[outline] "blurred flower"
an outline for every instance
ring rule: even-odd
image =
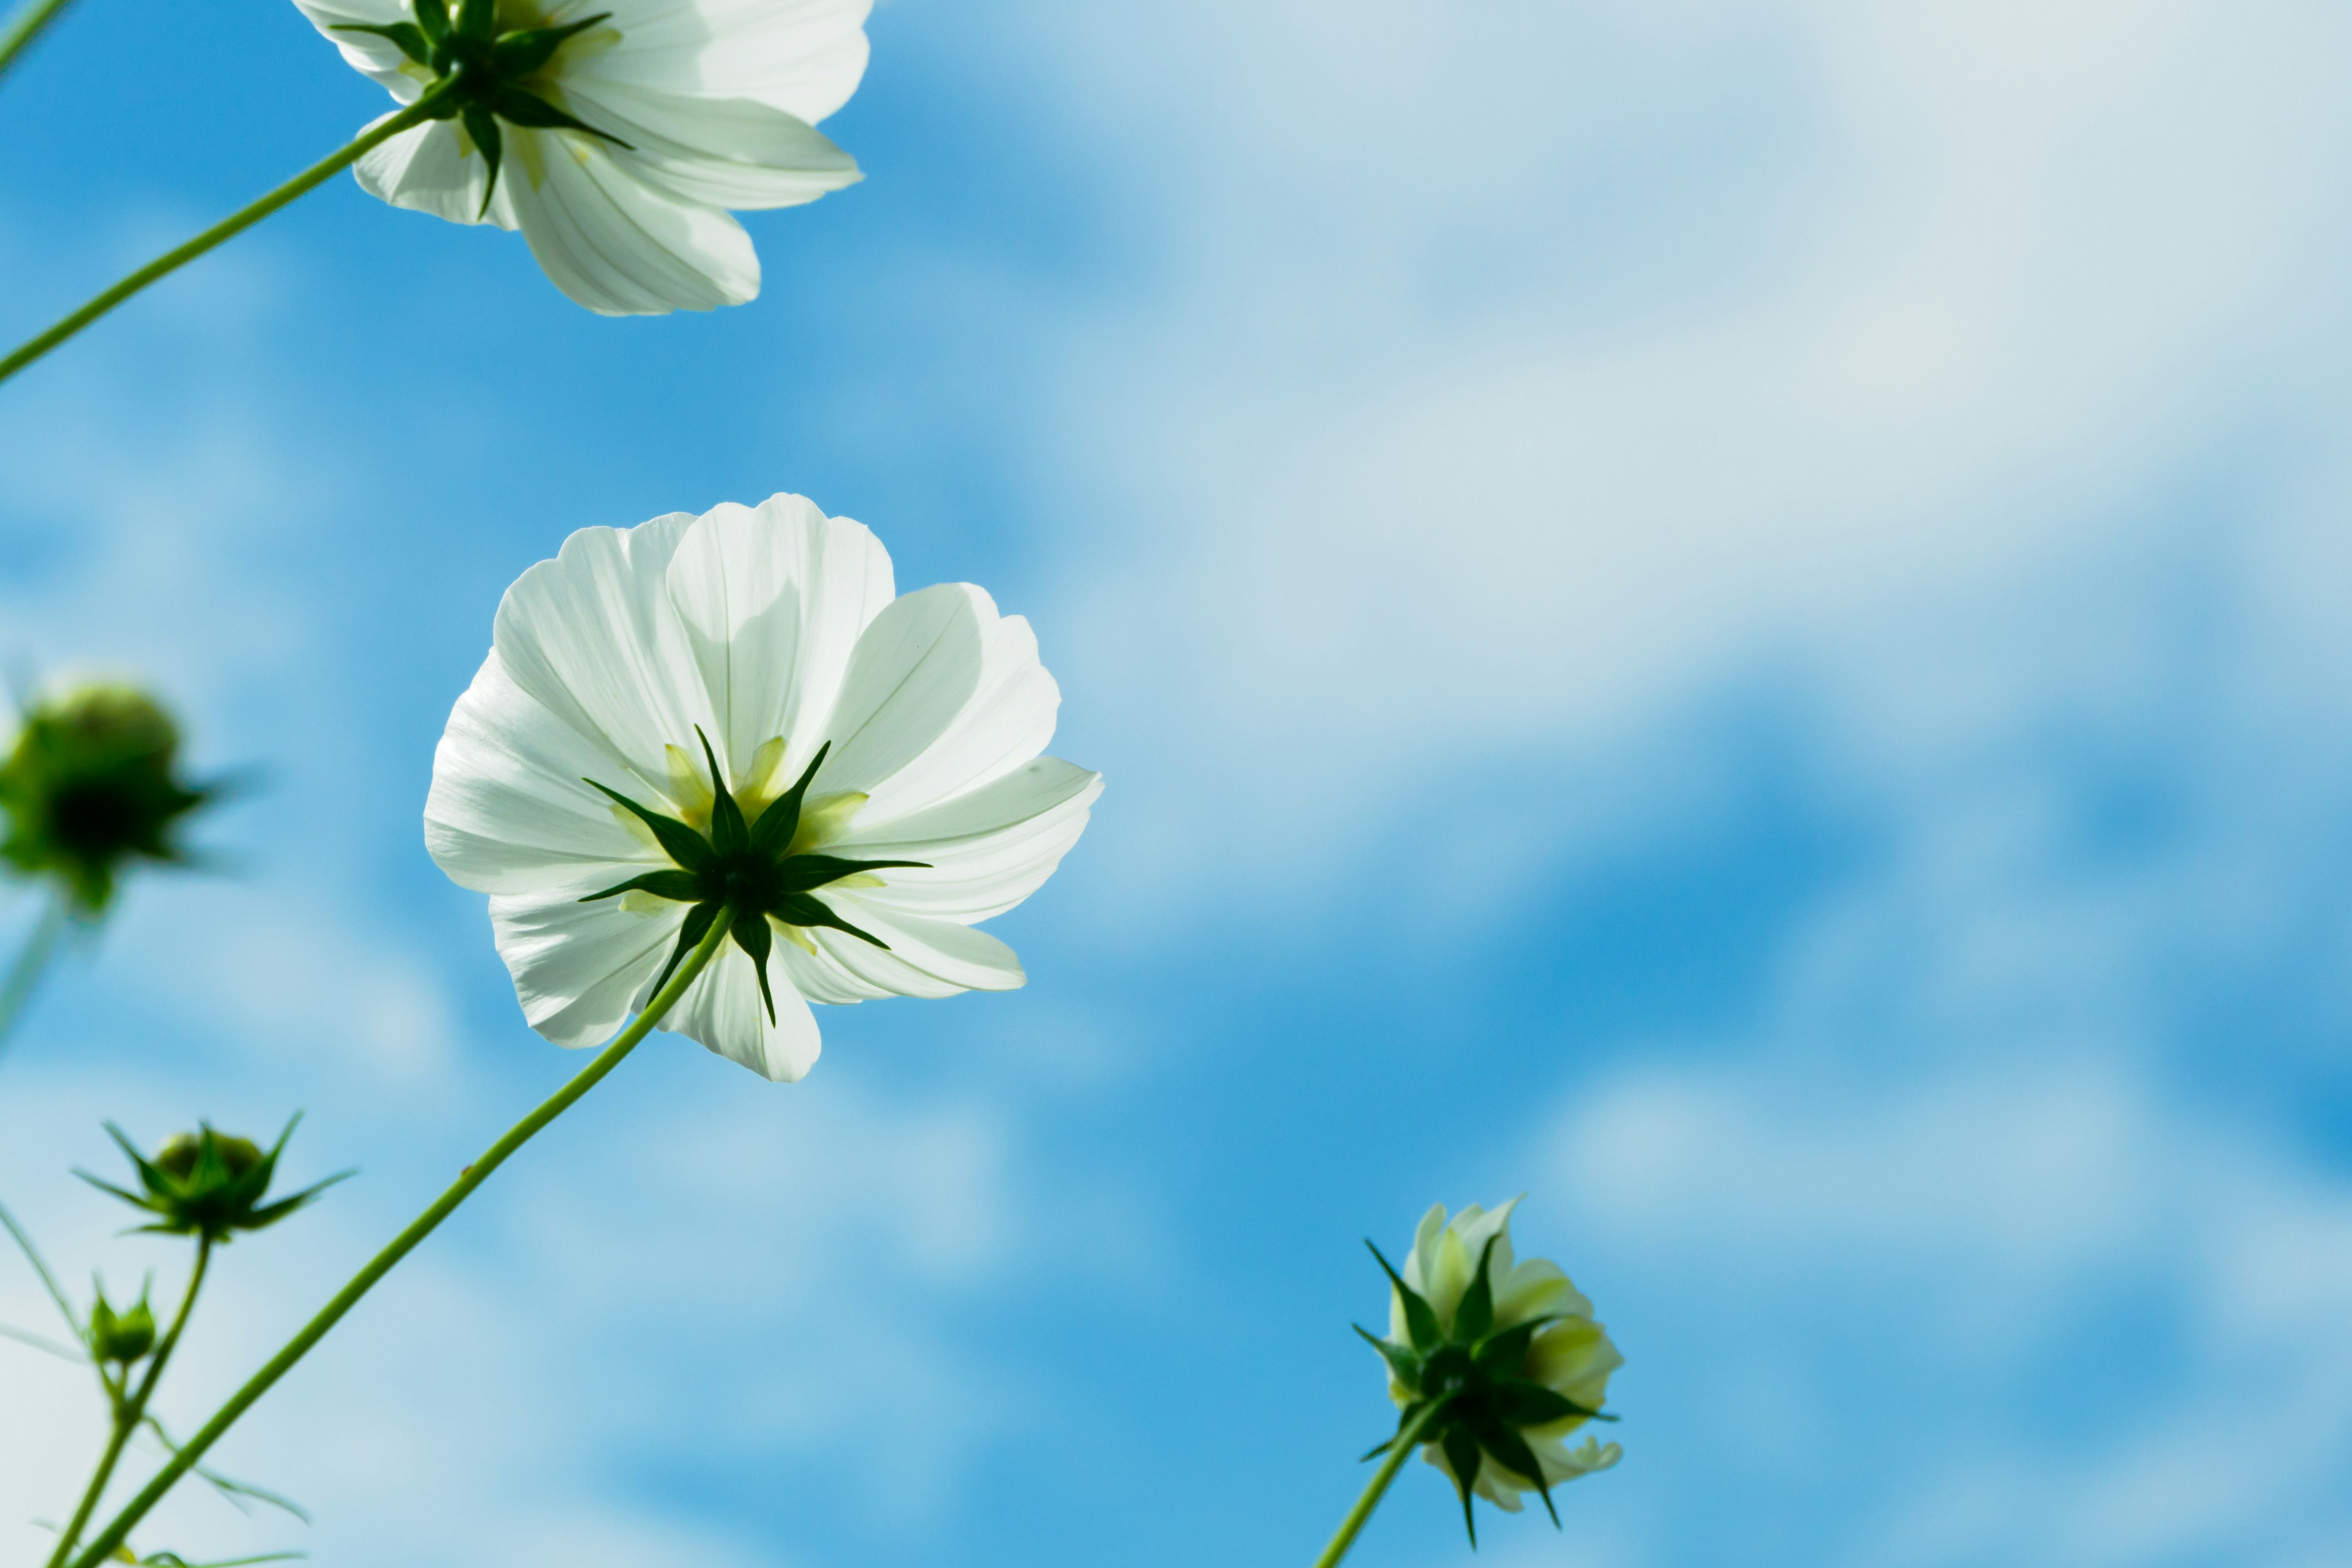
[[[1041,752],[1054,731],[1059,697],[1028,626],[970,584],[943,584],[896,597],[890,559],[868,530],[793,495],[669,516],[628,530],[583,529],[509,589],[497,616],[492,651],[455,710],[438,750],[425,816],[427,846],[448,876],[490,897],[494,932],[529,1021],[547,1038],[572,1047],[599,1043],[649,998],[724,907],[732,911],[731,941],[662,1024],[775,1080],[798,1079],[816,1059],[821,1041],[806,1004],[1017,987],[1025,977],[1013,951],[972,924],[1016,906],[1046,879],[1084,829],[1100,777]]]
[[[107,1300],[101,1285],[96,1291],[86,1335],[92,1357],[100,1363],[112,1363],[126,1366],[143,1359],[153,1348],[156,1338],[156,1326],[145,1289],[138,1301],[127,1310],[118,1313]]]
[[[279,1156],[299,1118],[295,1117],[267,1152],[247,1138],[219,1133],[206,1124],[194,1133],[178,1133],[168,1139],[152,1160],[142,1155],[119,1128],[109,1122],[106,1129],[131,1162],[144,1191],[136,1194],[80,1172],[84,1180],[157,1218],[140,1229],[154,1233],[195,1236],[213,1242],[226,1242],[236,1232],[264,1229],[307,1204],[349,1173],[331,1177],[300,1192],[268,1204],[263,1203]]]
[[[124,868],[131,862],[184,863],[173,836],[181,819],[213,797],[212,790],[185,782],[174,773],[180,736],[170,716],[148,694],[125,685],[100,683],[77,687],[37,704],[27,713],[0,773],[0,805],[8,816],[8,836],[0,844],[0,857],[20,873],[54,881],[72,911],[87,919],[102,913],[110,904]]]
[[[602,314],[646,314],[741,303],[758,295],[761,268],[750,238],[729,212],[803,205],[860,178],[854,160],[812,127],[846,101],[864,73],[867,0],[460,0],[453,16],[446,0],[295,0],[351,63],[407,106],[446,82],[436,118],[393,137],[354,165],[361,184],[383,200],[458,222],[520,228],[545,273],[573,300]]]
[[[1521,1510],[1520,1493],[1536,1490],[1551,1510],[1550,1486],[1613,1466],[1621,1447],[1589,1438],[1571,1450],[1564,1440],[1590,1420],[1613,1420],[1601,1413],[1608,1378],[1623,1362],[1583,1298],[1556,1264],[1537,1258],[1515,1263],[1507,1225],[1517,1199],[1494,1212],[1468,1205],[1449,1222],[1443,1205],[1433,1205],[1422,1221],[1402,1275],[1373,1247],[1391,1283],[1391,1325],[1386,1340],[1358,1330],[1380,1350],[1391,1371],[1391,1396],[1402,1409],[1399,1436],[1426,1415],[1417,1437],[1425,1458],[1454,1479],[1475,1544],[1469,1501],[1474,1491],[1511,1512]]]

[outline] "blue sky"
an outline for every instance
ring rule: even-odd
[[[0,392],[0,654],[24,667],[145,670],[185,710],[203,766],[262,765],[270,784],[208,827],[236,875],[143,883],[0,1063],[0,1192],[75,1276],[176,1267],[63,1173],[109,1160],[98,1124],[270,1126],[302,1107],[293,1173],[362,1171],[300,1224],[236,1246],[167,1409],[188,1426],[452,1173],[574,1064],[522,1026],[478,900],[438,876],[417,832],[432,747],[508,581],[572,530],[794,489],[880,532],[906,585],[969,578],[1033,621],[1066,697],[1056,751],[1109,777],[1087,840],[1037,899],[997,924],[1033,975],[1021,994],[828,1011],[820,1068],[779,1089],[678,1041],[644,1053],[494,1183],[222,1447],[222,1464],[309,1502],[309,1531],[182,1497],[143,1542],[190,1552],[295,1544],[323,1561],[822,1565],[1309,1558],[1352,1497],[1387,1405],[1349,1322],[1381,1310],[1361,1236],[1402,1245],[1423,1207],[1528,1194],[1517,1233],[1575,1274],[1625,1350],[1622,1468],[1562,1493],[1565,1534],[1522,1517],[1486,1530],[1487,1564],[2342,1564],[2352,1531],[2352,640],[2346,619],[2352,114],[2339,89],[2352,24],[2325,5],[1427,3],[953,7],[883,0],[866,85],[829,126],[869,178],[810,209],[752,217],[767,291],[720,316],[602,321],[548,287],[517,240],[384,209],[340,180]],[[181,11],[85,0],[0,91],[0,294],[17,331],[343,140],[378,103],[289,6]],[[0,1362],[0,1561],[26,1561],[98,1434],[76,1378],[28,1353]],[[1443,1483],[1409,1470],[1355,1560],[1394,1568],[1469,1562]],[[0,1269],[0,1319],[37,1318],[32,1281]]]

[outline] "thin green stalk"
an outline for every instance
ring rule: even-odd
[[[4,1047],[47,967],[68,921],[68,912],[64,894],[53,895],[0,986],[0,1047]]]
[[[5,1227],[14,1238],[44,1285],[78,1342],[84,1336],[82,1325],[72,1306],[30,1237],[4,1206],[0,1206],[0,1227]]]
[[[0,73],[4,73],[46,27],[53,22],[72,0],[27,0],[10,19],[4,33],[0,33]]]
[[[368,130],[352,142],[257,200],[131,274],[0,361],[1,383],[138,292],[295,200],[387,140],[428,120],[454,83],[436,84],[415,103]]]
[[[76,1510],[61,1535],[47,1568],[61,1568],[99,1502],[130,1437],[138,1430],[149,1401],[189,1319],[198,1293],[205,1279],[214,1243],[209,1236],[199,1238],[193,1272],[181,1303],[167,1331],[155,1347],[137,1390],[126,1397],[110,1384],[110,1393],[113,1397],[113,1429],[94,1474]]]
[[[1334,1568],[1345,1556],[1404,1461],[1417,1446],[1415,1438],[1443,1404],[1433,1400],[1401,1431],[1391,1447],[1381,1466],[1313,1567]]]
[[[429,1206],[367,1264],[195,1433],[74,1561],[74,1568],[100,1568],[135,1526],[238,1417],[303,1357],[373,1286],[457,1207],[502,1163],[616,1068],[662,1019],[716,954],[731,924],[731,913],[722,906],[709,931],[635,1021],[568,1082],[507,1131]]]

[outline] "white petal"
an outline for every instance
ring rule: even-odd
[[[845,103],[860,81],[869,52],[863,26],[871,0],[598,0],[596,9],[609,9],[625,45],[582,61],[577,74],[603,80],[625,81],[715,97],[743,97],[761,101],[810,123],[820,121]]]
[[[493,623],[495,649],[516,684],[606,757],[614,773],[600,781],[649,805],[668,787],[666,746],[692,739],[694,725],[710,726],[713,719],[687,635],[665,589],[667,565],[694,518],[678,512],[625,531],[602,527],[579,530],[567,539],[555,559],[531,566],[509,588]]]
[[[425,815],[427,849],[451,879],[478,891],[506,894],[562,890],[573,897],[668,863],[618,821],[610,804],[582,783],[586,776],[615,774],[613,756],[517,685],[495,648],[453,710],[437,749]]]
[[[1045,756],[974,792],[887,825],[870,823],[863,813],[827,851],[858,858],[914,860],[924,866],[882,871],[883,887],[862,890],[861,897],[895,910],[971,923],[1003,913],[1025,899],[1050,876],[1087,826],[1092,803],[1101,792],[1100,775]]]
[[[770,1025],[752,960],[730,940],[658,1026],[685,1036],[773,1081],[797,1081],[816,1062],[821,1047],[818,1031],[806,1002],[791,987],[785,970],[772,960],[768,975],[777,1018]]]
[[[860,179],[856,161],[805,121],[750,98],[700,99],[632,84],[583,80],[567,83],[563,95],[575,116],[629,144],[606,153],[624,171],[688,201],[735,210],[770,209],[804,204]]]
[[[297,6],[328,40],[335,44],[347,64],[386,87],[403,103],[410,102],[422,94],[424,84],[400,68],[409,62],[395,44],[379,35],[341,30],[346,25],[382,26],[414,20],[403,0],[294,0]]]
[[[560,1045],[576,1047],[600,1044],[618,1030],[639,992],[666,960],[683,922],[686,907],[643,914],[622,911],[616,900],[583,905],[572,892],[491,897],[489,908],[498,951],[509,967],[526,1018],[540,1034]]]
[[[725,504],[702,516],[682,539],[666,574],[667,591],[689,635],[730,771],[743,769],[760,744],[775,735],[787,737],[786,766],[794,775],[814,753],[817,728],[831,712],[860,634],[893,599],[890,557],[867,529],[848,519],[830,519],[804,497],[779,494],[754,509]]]
[[[1036,757],[1052,738],[1059,703],[1058,687],[1039,661],[1034,633],[1022,616],[1000,617],[986,593],[961,584],[981,635],[981,668],[970,697],[934,742],[882,782],[856,785],[874,796],[866,812],[873,821],[889,820],[957,796],[1000,778]]]
[[[987,597],[968,584],[940,584],[898,597],[866,628],[853,652],[837,704],[824,731],[834,747],[815,783],[815,792],[859,791],[867,793],[910,763],[947,733],[975,692],[982,671],[983,631],[980,610]]]
[[[485,216],[481,207],[488,166],[453,122],[436,121],[412,128],[373,149],[354,164],[354,175],[364,190],[391,204],[467,226],[489,221],[511,231],[516,225],[504,176]]]
[[[938,998],[962,990],[1010,990],[1025,984],[1025,975],[1013,951],[993,936],[957,922],[900,912],[867,900],[860,891],[828,888],[816,896],[844,919],[887,943],[887,951],[845,932],[821,927],[809,932],[822,951],[855,976],[899,994]]]
[[[518,223],[548,278],[577,303],[604,315],[655,314],[743,303],[758,295],[761,269],[750,238],[728,213],[656,190],[617,165],[594,139],[580,132],[528,131],[509,126],[506,179],[516,180],[509,195]]]
[[[795,989],[813,1002],[845,1005],[904,994],[890,987],[877,984],[850,973],[821,948],[814,952],[805,952],[792,939],[779,931],[771,962],[782,963]]]

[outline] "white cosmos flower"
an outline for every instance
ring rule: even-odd
[[[730,887],[786,876],[785,917],[748,917],[662,1025],[776,1080],[798,1079],[817,1058],[820,1037],[807,1005],[1016,988],[1025,977],[1012,950],[972,925],[1017,905],[1045,880],[1085,827],[1100,776],[1041,752],[1054,731],[1059,696],[1024,618],[1001,616],[985,592],[961,583],[896,595],[889,556],[866,527],[782,494],[761,505],[672,514],[628,530],[584,528],[510,586],[497,613],[492,650],[455,709],[437,751],[425,820],[428,849],[452,879],[488,895],[497,943],[531,1026],[565,1047],[599,1044],[646,1002],[688,934],[687,872],[619,796],[722,844],[730,810],[789,837],[700,873]],[[763,946],[772,1016],[751,951]],[[713,763],[730,791],[724,802],[711,789]]]
[[[475,113],[416,125],[371,151],[354,166],[362,186],[385,201],[458,222],[520,229],[547,275],[575,301],[603,314],[645,314],[747,302],[760,291],[760,265],[748,235],[729,213],[805,204],[859,178],[856,162],[812,127],[844,104],[858,84],[868,55],[863,25],[871,0],[488,0],[488,32],[499,37],[594,23],[562,39],[550,57],[499,83],[555,110],[577,125],[520,123],[488,108],[499,70],[478,48],[467,68],[482,87]],[[463,5],[433,0],[295,0],[351,65],[383,84],[402,106],[413,104],[449,68],[452,51],[420,51],[418,29],[439,34]],[[495,181],[484,138],[500,156]]]
[[[1539,1258],[1515,1260],[1508,1227],[1517,1199],[1494,1211],[1468,1205],[1449,1220],[1443,1204],[1433,1205],[1418,1226],[1413,1249],[1400,1271],[1403,1284],[1425,1301],[1434,1317],[1433,1342],[1416,1345],[1406,1295],[1392,1288],[1390,1339],[1382,1352],[1391,1360],[1391,1398],[1406,1412],[1440,1387],[1471,1387],[1472,1393],[1428,1428],[1423,1456],[1468,1494],[1473,1491],[1511,1512],[1521,1510],[1521,1495],[1610,1468],[1622,1458],[1621,1446],[1591,1438],[1571,1448],[1566,1440],[1590,1419],[1568,1410],[1600,1412],[1610,1376],[1624,1362],[1584,1298],[1557,1264]],[[1472,1348],[1534,1321],[1521,1354],[1501,1363],[1482,1363]],[[1486,1310],[1470,1322],[1463,1312],[1483,1256],[1486,1258]],[[1540,1477],[1520,1468],[1532,1459]]]

